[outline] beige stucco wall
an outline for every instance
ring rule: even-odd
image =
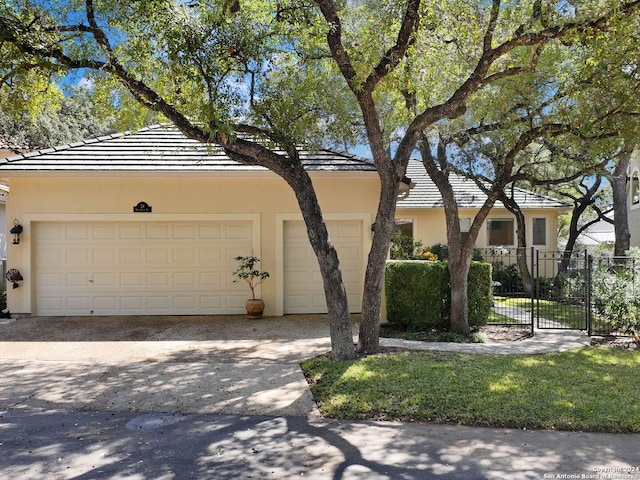
[[[31,223],[44,220],[93,221],[129,221],[205,219],[209,216],[237,214],[258,215],[261,232],[253,253],[262,259],[261,268],[273,274],[281,269],[276,263],[282,248],[277,232],[284,218],[301,218],[295,197],[290,187],[281,179],[270,173],[225,175],[193,174],[142,176],[138,174],[102,176],[90,174],[67,176],[44,173],[36,176],[17,175],[7,178],[11,191],[7,206],[7,218],[18,219],[24,228],[20,245],[10,245],[8,249],[8,268],[18,268],[25,278],[17,290],[8,289],[9,310],[14,314],[31,313],[31,263],[30,240]],[[375,216],[379,192],[379,181],[376,173],[334,173],[312,174],[319,202],[327,218],[336,219],[355,214],[364,221],[363,229],[369,230]],[[276,314],[278,280],[273,278],[263,284],[261,295],[267,304],[266,315]],[[133,206],[142,201],[147,203],[153,208],[153,213],[132,213]],[[370,236],[364,236],[364,252],[368,253],[370,246]]]
[[[399,209],[396,213],[396,218],[412,218],[414,225],[414,240],[422,242],[426,247],[439,243],[447,244],[445,217],[443,209],[418,210],[414,209]],[[533,218],[546,218],[546,245],[537,245],[536,248],[547,250],[557,250],[557,211],[553,209],[532,209],[525,211],[527,245],[532,246]],[[515,219],[513,215],[504,208],[493,208],[489,215],[488,219]],[[476,243],[476,247],[487,247],[487,231],[486,220],[480,230]],[[462,209],[459,214],[460,218],[473,218],[477,211],[475,210]]]

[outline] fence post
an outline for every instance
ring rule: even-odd
[[[585,304],[585,311],[587,327],[587,334],[590,338],[592,331],[592,307],[591,303],[592,285],[592,273],[593,257],[585,250],[585,270],[586,282],[585,289],[586,287],[585,297],[586,295]]]
[[[531,334],[534,335],[534,319],[536,315],[534,311],[535,305],[536,290],[539,288],[538,283],[538,272],[537,270],[539,258],[539,251],[537,262],[535,256],[535,250],[533,246],[531,248],[531,274],[532,278],[531,291],[531,316],[530,320],[531,326]]]

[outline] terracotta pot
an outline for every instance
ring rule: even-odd
[[[248,299],[246,302],[247,317],[251,319],[257,319],[262,318],[265,304],[262,299]]]

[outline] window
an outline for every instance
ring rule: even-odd
[[[546,218],[533,218],[533,245],[546,245]]]
[[[514,219],[489,219],[487,222],[487,241],[489,246],[507,246],[514,245]]]
[[[631,205],[636,205],[640,204],[640,178],[638,170],[634,170],[631,181]]]
[[[395,218],[395,234],[399,234],[413,238],[413,219],[409,218]]]

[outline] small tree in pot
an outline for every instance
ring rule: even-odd
[[[269,277],[269,273],[265,271],[261,271],[256,268],[256,264],[261,260],[254,256],[238,256],[234,259],[239,262],[238,269],[233,274],[236,278],[233,283],[243,279],[250,287],[252,296],[246,303],[247,316],[250,318],[261,318],[264,310],[264,300],[255,298],[255,291],[256,287]]]

